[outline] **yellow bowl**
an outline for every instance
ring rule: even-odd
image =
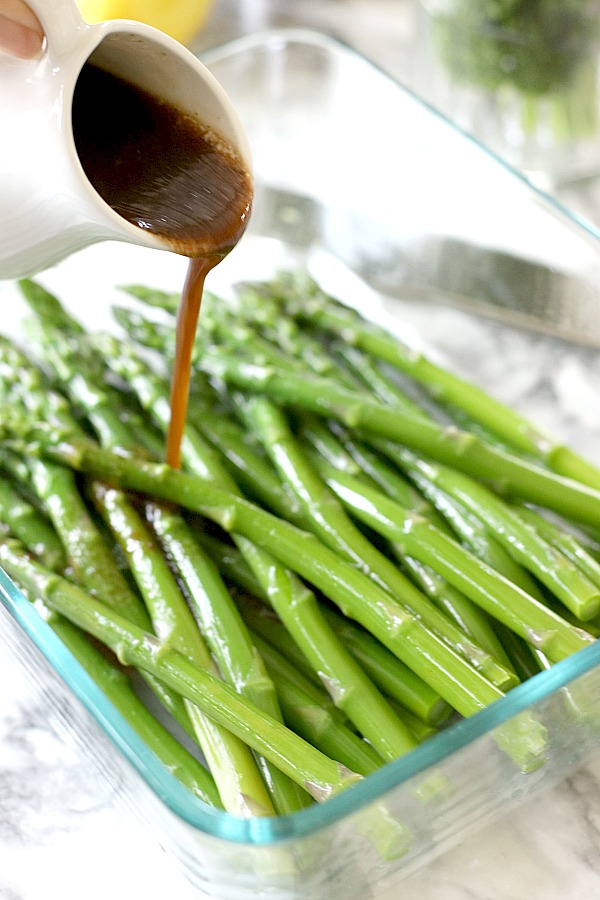
[[[212,0],[77,0],[81,14],[86,22],[93,23],[116,18],[133,19],[153,26],[185,44],[191,41],[204,23],[212,5]]]

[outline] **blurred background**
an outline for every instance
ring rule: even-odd
[[[231,39],[273,27],[304,27],[324,31],[348,43],[430,103],[537,184],[600,227],[600,136],[599,87],[600,3],[596,0],[193,0],[78,0],[85,19],[93,21],[114,17],[138,18],[163,29],[199,54]]]

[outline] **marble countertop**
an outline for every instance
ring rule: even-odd
[[[118,798],[81,755],[51,728],[38,697],[11,659],[0,653],[0,900],[99,900],[132,898],[191,900],[190,892],[167,855],[119,803]],[[403,883],[401,890],[381,896],[380,900],[526,900],[600,900],[600,751],[564,782],[492,824]],[[305,25],[337,34],[405,82],[411,82],[414,57],[411,4],[404,0],[259,0],[218,0],[213,13],[198,41],[198,51],[244,33],[273,25]],[[592,188],[571,190],[568,200],[590,218],[600,217],[600,205]]]

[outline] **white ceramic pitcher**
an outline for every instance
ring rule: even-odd
[[[250,155],[243,129],[225,92],[204,65],[182,45],[149,26],[126,20],[114,20],[95,25],[84,23],[73,0],[27,0],[45,30],[46,42],[39,58],[25,61],[0,53],[0,279],[16,278],[37,273],[85,246],[103,240],[117,240],[167,250],[161,238],[124,220],[102,199],[86,177],[76,151],[71,122],[72,99],[79,72],[90,58],[103,68],[197,118],[227,141],[250,169]]]

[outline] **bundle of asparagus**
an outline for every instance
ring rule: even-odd
[[[183,470],[170,469],[161,460],[170,411],[168,374],[175,350],[176,296],[142,287],[127,288],[137,305],[113,309],[125,337],[88,333],[43,286],[27,280],[20,284],[33,315],[27,319],[28,356],[7,339],[0,340],[1,466],[0,491],[0,563],[165,765],[200,799],[240,817],[283,815],[323,801],[425,741],[456,718],[474,715],[524,680],[594,642],[600,628],[600,471],[476,388],[430,362],[332,297],[304,275],[283,274],[269,282],[238,285],[235,308],[216,296],[206,296],[195,351],[189,417],[182,448]],[[526,772],[544,760],[545,725],[525,712],[498,730],[496,743]],[[190,752],[142,705],[134,686],[141,677],[190,738]],[[400,823],[386,829],[387,852],[395,852],[405,838]],[[407,378],[422,392],[422,404],[403,389]]]

